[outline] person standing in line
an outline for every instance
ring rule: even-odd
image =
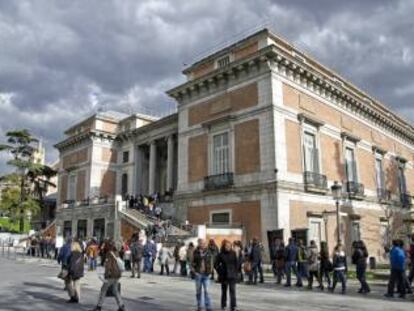
[[[172,274],[177,274],[177,270],[179,266],[180,262],[179,255],[179,251],[181,246],[180,243],[177,243],[174,248],[173,255],[174,261],[174,265],[173,269]]]
[[[320,252],[320,272],[321,290],[324,290],[324,279],[326,279],[329,290],[331,287],[331,282],[330,273],[333,269],[329,254],[328,245],[326,241],[323,241],[319,244],[321,245]]]
[[[352,244],[354,245],[353,246],[352,263],[356,265],[356,272],[357,278],[360,283],[361,286],[357,293],[360,293],[365,294],[370,292],[370,288],[366,280],[367,259],[369,255],[366,247],[363,241],[357,241]]]
[[[86,255],[88,259],[89,263],[89,270],[92,271],[96,270],[97,264],[97,260],[99,249],[98,245],[95,239],[93,238],[88,246],[87,245],[86,251]]]
[[[209,240],[208,249],[210,253],[212,262],[212,267],[214,264],[214,262],[219,252],[219,249],[214,240],[215,239],[211,239]],[[214,280],[214,268],[212,268],[211,276],[211,280]]]
[[[144,247],[144,267],[143,272],[151,273],[152,265],[153,247],[153,246],[150,239],[147,239],[147,241]]]
[[[333,277],[333,284],[331,290],[332,294],[334,292],[337,282],[340,281],[342,285],[342,294],[346,294],[346,282],[347,264],[346,255],[341,244],[339,244],[335,247],[333,257],[333,268],[334,272]]]
[[[410,268],[408,278],[410,285],[410,287],[414,279],[414,234],[412,235],[411,236],[411,242],[410,244],[408,253],[410,261]]]
[[[118,311],[126,311],[125,307],[118,289],[119,289],[119,281],[122,275],[122,271],[120,269],[118,265],[118,260],[119,256],[117,252],[115,244],[111,241],[108,241],[108,253],[106,257],[104,265],[105,269],[104,276],[104,282],[102,285],[97,305],[92,311],[101,311],[103,303],[109,289],[111,289],[114,296],[116,300],[118,307]]]
[[[172,258],[172,255],[170,250],[163,244],[159,252],[158,258],[160,265],[161,268],[160,275],[163,275],[165,270],[168,277],[170,275],[169,266],[169,259]]]
[[[400,241],[394,239],[392,243],[393,244],[392,248],[390,252],[390,259],[391,271],[390,278],[388,284],[388,290],[385,296],[390,298],[394,298],[394,290],[396,283],[400,297],[401,298],[405,298],[406,290],[404,282],[405,264],[406,257],[404,250],[400,246]]]
[[[79,303],[80,295],[80,280],[84,275],[84,256],[80,245],[77,241],[72,243],[71,248],[71,253],[69,257],[68,264],[68,273],[67,277],[65,281],[67,290],[70,298],[71,299],[66,302],[71,303]]]
[[[243,251],[243,247],[241,241],[234,241],[233,246],[233,250],[235,251],[238,261],[238,275],[237,282],[243,282],[244,280],[242,268],[244,258]]]
[[[252,267],[252,273],[250,274],[249,283],[252,284],[256,285],[257,283],[258,274],[260,274],[260,283],[264,283],[263,274],[261,269],[262,257],[262,251],[258,238],[254,237],[253,240],[250,251],[249,257]]]
[[[190,242],[187,249],[186,259],[188,266],[190,270],[190,275],[191,279],[194,279],[195,275],[194,276],[194,272],[192,268],[193,258],[193,256],[195,249],[194,243]]]
[[[178,258],[179,256],[180,270],[180,275],[183,276],[187,276],[187,249],[184,243],[182,242],[180,247],[179,249]]]
[[[137,278],[141,278],[141,269],[142,259],[144,252],[144,247],[142,243],[142,240],[139,239],[139,235],[136,233],[134,233],[131,239],[130,249],[131,251],[131,273],[132,271],[131,277],[134,278],[136,274]]]
[[[236,252],[232,249],[232,245],[230,241],[224,240],[221,247],[220,251],[215,260],[214,266],[218,274],[218,280],[221,284],[221,306],[222,310],[225,310],[227,306],[227,292],[229,289],[230,301],[230,311],[236,311],[236,286],[238,275],[239,260]]]
[[[303,283],[302,278],[308,278],[308,265],[307,267],[308,262],[308,258],[306,246],[304,245],[303,240],[299,240],[298,243],[298,248],[297,269],[297,282],[296,286],[298,287],[302,287]]]
[[[206,241],[202,239],[199,239],[197,248],[194,250],[192,258],[191,270],[195,280],[196,285],[196,289],[197,311],[202,311],[202,298],[204,298],[204,303],[206,311],[212,311],[211,301],[208,290],[209,288],[209,277],[211,273],[212,268],[211,263],[211,256],[208,250]]]
[[[297,267],[298,249],[293,238],[289,238],[288,244],[285,250],[286,252],[285,256],[286,260],[286,276],[287,280],[285,286],[286,287],[290,287],[291,285],[291,276],[292,270],[297,276],[299,275]],[[298,280],[299,282],[299,278],[298,276]]]
[[[317,246],[314,240],[312,240],[308,249],[308,265],[309,269],[308,280],[308,289],[312,290],[313,286],[313,281],[315,277],[319,284],[319,288],[323,287],[322,286],[322,283],[320,279],[319,270],[319,255],[318,251]]]
[[[64,271],[68,271],[69,267],[69,260],[71,253],[72,240],[73,239],[69,238],[65,241],[67,242],[60,248],[59,253],[57,257],[57,261],[61,266],[62,273],[64,273]],[[67,290],[67,283],[65,280],[65,285],[64,290]]]

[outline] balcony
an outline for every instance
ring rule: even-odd
[[[222,174],[206,176],[204,179],[204,190],[208,191],[215,190],[223,189],[231,187],[234,183],[233,177],[233,173],[226,173]]]
[[[327,183],[327,179],[326,175],[324,175],[317,173],[309,171],[304,172],[304,178],[305,190],[309,192],[324,193],[324,194],[328,192]]]
[[[412,196],[408,193],[401,193],[400,196],[400,201],[403,208],[411,208],[412,204]]]
[[[354,199],[358,199],[360,200],[364,199],[365,195],[364,194],[364,186],[363,184],[352,181],[348,181],[347,183],[346,181],[346,190],[350,198]]]

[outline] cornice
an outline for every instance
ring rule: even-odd
[[[97,130],[93,130],[72,136],[71,136],[64,140],[54,145],[54,147],[58,149],[59,151],[63,151],[65,149],[70,146],[78,145],[79,143],[83,142],[88,139],[92,139],[97,138],[103,139],[114,140],[116,136],[116,135],[111,133]]]

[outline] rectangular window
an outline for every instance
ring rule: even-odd
[[[129,151],[124,151],[123,154],[123,163],[128,163],[129,161]]]
[[[211,221],[213,225],[229,225],[230,223],[230,213],[228,212],[220,212],[218,213],[212,213],[211,216]]]
[[[400,194],[406,194],[407,192],[406,182],[405,173],[404,165],[400,163],[398,170],[398,176],[399,188]]]
[[[384,191],[385,187],[385,183],[383,167],[383,162],[382,158],[377,157],[375,161],[376,179],[376,185],[378,190]]]
[[[358,221],[355,221],[351,222],[351,240],[352,242],[361,240],[360,233],[360,223]]]
[[[230,165],[229,160],[230,155],[229,148],[229,137],[228,133],[225,133],[213,136],[213,174],[215,175],[227,173],[229,172]]]
[[[229,65],[230,61],[230,56],[226,56],[222,58],[217,61],[218,68],[223,68]]]
[[[347,181],[350,182],[358,182],[357,173],[357,169],[355,160],[355,156],[354,149],[350,148],[346,148],[345,153],[346,169]]]
[[[71,173],[69,176],[68,187],[68,200],[75,200],[76,196],[76,175],[75,173]]]
[[[320,173],[319,166],[319,158],[318,151],[316,143],[316,138],[314,134],[308,132],[304,132],[304,144],[305,166],[305,171],[316,173]]]
[[[322,230],[321,221],[318,219],[310,219],[309,222],[309,241],[310,241],[314,240],[316,243],[316,245],[320,245],[320,244],[322,237]]]

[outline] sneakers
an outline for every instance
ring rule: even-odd
[[[65,302],[68,303],[79,303],[79,300],[77,298],[73,297],[70,298],[70,299]]]

